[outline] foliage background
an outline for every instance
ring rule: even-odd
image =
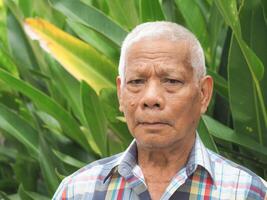
[[[267,64],[267,0],[230,0],[226,1],[216,0],[123,0],[37,0],[0,0],[0,196],[4,199],[50,199],[62,179],[79,168],[94,160],[123,151],[132,139],[128,131],[122,115],[119,111],[115,88],[115,82],[121,42],[127,33],[137,24],[148,21],[161,20],[174,21],[187,27],[198,37],[204,49],[208,72],[215,79],[215,92],[207,114],[202,117],[198,130],[205,144],[211,149],[238,163],[242,164],[267,180],[267,73],[265,72]]]

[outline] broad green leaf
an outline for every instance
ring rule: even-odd
[[[50,0],[50,3],[51,1],[53,7],[61,12],[66,16],[74,21],[78,22],[87,26],[93,29],[102,34],[111,40],[116,44],[120,46],[123,40],[126,36],[127,35],[127,31],[125,30],[115,22],[113,21],[103,13],[98,10],[92,6],[84,4],[84,3],[74,0],[67,0],[69,1],[61,0]]]
[[[44,127],[47,128],[53,132],[57,134],[62,134],[62,129],[60,125],[57,120],[50,115],[44,112],[40,111],[36,111],[36,113],[40,119],[44,122]]]
[[[55,169],[60,167],[61,169],[61,166],[58,160],[54,155],[51,148],[45,139],[45,136],[43,131],[41,134],[40,132],[40,143],[39,148],[40,146],[40,154],[39,161],[42,174],[49,193],[51,197],[56,190],[60,182],[59,178],[57,177]]]
[[[218,94],[219,94],[226,99],[228,99],[228,84],[226,80],[221,76],[217,73],[214,72],[210,70],[208,70],[208,74],[211,75],[214,81],[214,88]]]
[[[23,29],[23,18],[22,14],[19,9],[12,0],[6,0],[5,2],[9,9],[8,19],[7,17],[9,27],[8,29],[8,33],[10,52],[12,56],[14,61],[20,72],[20,77],[21,77],[28,82],[39,87],[42,85],[41,89],[46,88],[46,84],[43,78],[39,76],[41,73],[48,74],[46,69],[48,68],[43,58],[44,52],[35,44],[34,44],[27,38]],[[49,88],[49,83],[48,86]]]
[[[21,80],[17,79],[6,72],[0,69],[0,80],[1,80],[8,84],[14,89],[21,92],[22,93],[32,99],[33,102],[42,110],[46,112],[58,120],[67,136],[71,138],[79,144],[85,149],[90,152],[90,148],[89,146],[86,138],[82,132],[81,131],[78,124],[77,123],[64,109],[53,100],[40,91],[27,84]]]
[[[94,6],[96,8],[99,10],[100,10],[108,15],[109,11],[109,10],[106,0],[89,0],[91,1],[85,0],[81,0],[83,3]]]
[[[209,132],[210,133],[215,137],[232,143],[237,144],[248,149],[252,152],[254,152],[255,156],[260,157],[262,156],[266,161],[267,159],[267,148],[261,145],[255,141],[253,140],[248,136],[244,134],[239,133],[220,123],[208,116],[204,115],[202,118]]]
[[[39,162],[31,158],[26,154],[26,156],[24,152],[20,152],[17,157],[16,160],[16,161],[13,167],[16,177],[17,181],[20,183],[22,183],[27,190],[35,191],[37,187],[37,180],[39,177]]]
[[[118,119],[122,116],[122,114],[119,110],[119,105],[116,90],[114,89],[104,89],[102,90],[101,90],[99,98],[100,98],[102,107],[103,107],[105,114],[106,117],[108,121],[108,126],[118,138],[121,141],[124,148],[128,148],[127,147],[133,139],[133,138],[129,131],[127,126],[126,121],[122,121]]]
[[[28,74],[27,69],[31,69],[38,68],[38,64],[36,58],[32,49],[30,45],[27,40],[26,36],[22,29],[22,24],[21,26],[20,20],[22,20],[22,15],[20,11],[12,1],[8,0],[5,1],[5,2],[9,9],[7,14],[8,36],[9,46],[14,59],[15,63],[19,68],[22,74],[26,76]]]
[[[83,167],[87,164],[74,158],[73,157],[63,153],[56,150],[53,150],[53,152],[57,157],[59,159],[63,162],[69,165],[76,167],[78,169]]]
[[[238,16],[238,13],[236,0],[220,1],[222,0],[214,0],[223,17],[224,17],[226,23],[230,26],[237,37],[242,37],[241,34],[241,29]]]
[[[18,191],[18,193],[21,199],[24,200],[34,200],[25,190],[22,184],[20,184]]]
[[[210,132],[210,131],[207,126],[204,122],[203,120],[203,116],[202,116],[199,122],[198,129],[197,128],[200,137],[203,142],[207,148],[211,149],[213,151],[218,153],[219,152],[213,138],[211,133]]]
[[[18,77],[18,71],[16,66],[13,60],[10,56],[4,49],[0,47],[0,67],[4,68],[5,69],[13,75],[17,77]]]
[[[20,199],[19,194],[11,194],[13,195],[8,195],[9,200],[21,200],[21,197]]]
[[[30,17],[32,14],[33,8],[32,10],[33,4],[33,0],[19,0],[19,7],[21,11],[22,11],[24,16],[26,17]]]
[[[109,155],[113,155],[123,152],[125,149],[125,145],[115,136],[117,135],[109,134],[108,137],[108,147]]]
[[[102,106],[97,95],[91,87],[84,82],[82,82],[81,85],[81,97],[85,118],[87,119],[87,123],[91,133],[102,155],[107,155],[107,122],[104,111],[103,112]]]
[[[264,71],[264,67],[261,62],[259,58],[257,56],[243,40],[242,37],[240,22],[239,21],[236,3],[234,0],[229,0],[230,2],[215,0],[217,6],[224,18],[226,22],[232,29],[240,47],[243,54],[244,54],[246,61],[254,79],[261,80],[263,76]]]
[[[267,40],[267,25],[264,20],[264,14],[263,9],[259,0],[254,0],[256,1],[248,1],[244,4],[240,13],[240,21],[242,29],[244,41],[248,44],[262,62],[262,63],[266,68],[267,64],[267,57],[265,51],[267,51],[267,46],[266,48]],[[267,77],[267,73],[265,72],[262,79],[260,83],[261,88],[262,88],[266,87]],[[263,90],[263,93],[265,105],[267,105],[267,90]]]
[[[38,146],[38,132],[23,119],[21,118],[15,113],[10,110],[5,106],[2,104],[0,104],[0,127],[5,130],[25,146],[34,157],[37,158],[39,153]]]
[[[162,11],[161,6],[159,2],[159,0],[139,0],[140,17],[142,22],[155,21],[160,21],[165,20],[165,18]]]
[[[176,5],[174,1],[172,0],[161,0],[161,3],[162,11],[164,14],[166,20],[169,21],[175,22],[180,24],[183,25],[185,24],[184,19],[182,16],[182,15],[179,10],[178,10]]]
[[[233,30],[234,35],[236,39],[236,41],[240,48],[240,50],[244,57],[243,60],[246,62],[240,63],[242,67],[241,71],[246,70],[245,67],[249,68],[249,72],[242,72],[242,74],[247,73],[251,74],[252,79],[241,79],[244,80],[249,80],[254,83],[255,90],[254,88],[255,93],[250,93],[251,97],[255,97],[253,101],[259,104],[259,109],[256,105],[252,105],[255,110],[253,111],[257,113],[256,123],[260,120],[260,116],[259,111],[260,110],[262,114],[265,127],[267,127],[267,114],[266,107],[264,102],[262,90],[261,90],[259,81],[263,78],[264,72],[264,67],[261,61],[253,51],[244,41],[241,34],[241,29],[237,13],[236,2],[232,0],[229,2],[216,0],[215,2],[228,25],[230,25]],[[239,53],[239,57],[232,57],[234,62],[238,62],[238,58],[243,56]],[[261,132],[262,131],[258,132],[260,143],[262,143],[262,136]],[[254,129],[248,125],[248,129],[254,131]],[[260,126],[258,124],[254,126],[257,126],[260,130]],[[246,112],[243,109],[241,112]],[[229,70],[232,68],[228,66]],[[247,117],[251,117],[249,114]],[[233,66],[236,68],[238,66]],[[237,94],[232,93],[235,95]],[[248,76],[250,75],[245,75]],[[250,87],[252,86],[247,86]]]
[[[82,24],[69,20],[67,20],[68,25],[69,25],[74,32],[83,40],[91,45],[106,56],[114,63],[118,64],[119,57],[120,47],[113,42],[107,38],[103,36],[94,30]]]
[[[261,0],[262,5],[264,12],[264,16],[265,22],[267,25],[267,1],[265,0]]]
[[[0,195],[1,199],[6,200],[11,200],[7,195],[7,194],[2,191],[0,191]]]
[[[85,120],[86,121],[83,114],[82,107],[80,100],[80,83],[63,68],[57,63],[53,60],[49,58],[49,65],[51,73],[52,81],[55,88],[59,91],[59,95],[61,95],[68,103],[75,116],[77,117],[82,124],[86,124]]]
[[[232,40],[229,54],[228,67],[228,73],[229,95],[230,105],[232,112],[234,123],[234,127],[237,132],[250,135],[251,136],[258,139],[256,134],[262,131],[260,127],[259,127],[257,123],[260,117],[259,112],[259,108],[256,91],[255,84],[245,60],[243,56],[240,48],[235,38],[233,36]]]
[[[84,80],[89,84],[97,91],[103,88],[108,87],[114,87],[114,83],[116,76],[116,66],[112,62],[102,55],[91,46],[83,42],[59,29],[53,25],[46,21],[41,19],[26,19],[24,25],[27,32],[30,37],[39,41],[44,50],[48,52],[58,61],[59,61],[66,70],[79,80]]]
[[[203,16],[199,7],[195,1],[181,0],[175,0],[175,2],[183,16],[185,20],[187,27],[188,28],[194,33],[202,45],[205,51],[208,47],[209,41],[208,42],[209,34],[208,36],[207,25],[204,16]],[[193,15],[191,14],[194,13]]]
[[[17,150],[13,148],[7,147],[6,147],[2,145],[1,147],[0,145],[0,155],[3,155],[13,160],[15,160],[17,152]]]
[[[225,25],[224,20],[215,3],[213,3],[210,8],[210,15],[208,21],[207,27],[209,35],[210,46],[206,54],[206,57],[209,68],[213,70],[214,71],[218,71],[218,69],[220,65],[221,60],[223,60],[222,55],[221,55],[223,51],[222,52],[223,47],[225,52],[227,48],[224,48],[225,42],[227,42],[226,38],[227,28],[229,28]]]
[[[91,148],[94,152],[96,154],[99,156],[103,155],[102,154],[101,152],[104,150],[101,151],[98,145],[97,145],[95,140],[92,134],[89,129],[88,127],[87,129],[88,125],[86,125],[87,127],[83,126],[82,125],[81,130],[87,137],[88,142]]]
[[[122,0],[115,0],[109,1],[111,0],[106,0],[107,5],[108,5],[110,16],[114,19],[120,24],[128,30],[130,30],[136,26],[139,22],[137,8],[136,10],[135,4],[135,0],[126,0],[128,1]]]
[[[241,42],[239,43],[243,54],[245,58],[249,68],[251,71],[251,73],[255,80],[256,79],[261,80],[263,78],[264,72],[264,66],[261,61],[249,46],[244,42]]]

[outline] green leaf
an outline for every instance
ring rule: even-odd
[[[264,67],[260,60],[257,56],[243,40],[242,37],[241,28],[238,16],[237,8],[236,7],[236,3],[234,0],[230,0],[230,2],[215,0],[216,4],[221,13],[224,17],[226,22],[232,29],[240,47],[242,52],[243,53],[249,68],[252,74],[253,78],[254,79],[261,80],[263,76],[264,71]]]
[[[19,0],[19,7],[20,9],[23,13],[25,17],[30,17],[32,13],[33,1],[34,0]]]
[[[81,81],[81,80],[85,80],[89,84],[97,91],[105,87],[115,87],[114,83],[117,73],[117,67],[113,63],[100,53],[91,46],[83,42],[63,31],[59,29],[45,20],[37,19],[26,19],[24,24],[27,32],[29,36],[33,39],[37,39],[40,43],[44,50],[48,51],[53,57],[59,61],[64,68],[76,78]]]
[[[70,18],[74,21],[78,22],[91,28],[102,34],[119,46],[120,46],[124,38],[126,37],[127,33],[124,29],[109,18],[104,14],[92,6],[84,4],[84,3],[74,0],[67,0],[69,1],[61,0],[50,0],[54,8],[58,10]]]
[[[5,69],[13,75],[17,77],[18,77],[18,73],[19,74],[16,66],[13,60],[7,52],[1,47],[0,48],[0,67],[4,68]]]
[[[135,0],[126,0],[128,1],[122,0],[115,0],[109,1],[111,0],[106,0],[107,5],[108,4],[110,16],[117,22],[120,24],[128,30],[129,30],[135,27],[139,22],[136,6],[135,8]]]
[[[59,162],[58,159],[56,159],[53,153],[51,148],[45,139],[45,137],[44,133],[40,133],[40,154],[39,161],[44,180],[48,190],[48,191],[51,197],[56,190],[60,182],[58,177],[57,177],[55,169],[58,167],[61,167]]]
[[[208,130],[213,136],[222,140],[236,144],[237,144],[248,149],[252,152],[254,152],[254,156],[258,157],[262,157],[261,156],[267,160],[267,148],[261,145],[255,141],[253,140],[248,136],[244,134],[237,133],[237,132],[211,118],[211,117],[204,115],[202,118]]]
[[[240,21],[243,33],[243,38],[244,40],[251,48],[262,62],[262,63],[266,68],[267,64],[267,59],[265,51],[267,51],[266,45],[267,43],[267,25],[264,20],[264,12],[260,1],[256,0],[258,1],[246,1],[246,2],[243,6],[241,11],[240,12]],[[266,87],[267,77],[267,73],[264,73],[263,77],[261,80],[260,84],[261,88],[262,88]],[[265,106],[267,103],[267,90],[263,90],[263,94],[265,103]]]
[[[229,64],[228,69],[235,68],[236,72],[229,72],[229,75],[233,74],[232,75],[234,83],[236,80],[236,74],[239,74],[241,71],[242,78],[239,79],[248,81],[253,82],[254,89],[250,89],[252,85],[248,85],[243,92],[247,90],[250,90],[249,94],[250,100],[242,99],[242,101],[246,101],[248,103],[254,102],[253,107],[255,110],[251,112],[257,113],[256,116],[254,114],[253,116],[256,121],[254,124],[258,122],[260,118],[259,111],[260,110],[262,114],[265,127],[267,127],[267,112],[259,82],[263,78],[264,72],[264,67],[261,61],[254,52],[245,42],[242,37],[241,33],[241,29],[240,25],[236,6],[236,2],[232,0],[229,2],[215,0],[216,4],[218,8],[228,24],[232,28],[236,41],[233,38],[233,43],[235,49],[239,57],[233,57],[229,56]],[[255,131],[255,126],[257,126],[259,138],[260,143],[263,144],[262,134],[260,130],[260,125],[258,124],[251,127],[251,123],[247,126],[249,130]],[[235,120],[241,122],[239,119],[246,117],[251,118],[251,115],[242,115],[250,105],[246,105],[244,110],[237,109],[238,112],[241,111],[241,117],[237,113],[234,117],[240,118]],[[232,109],[235,109],[233,104],[237,105],[245,105],[234,100],[232,103]],[[235,44],[236,42],[239,46],[239,51]],[[237,87],[233,85],[230,80],[230,86]],[[243,94],[241,97],[248,96],[247,94]],[[244,79],[244,76],[248,77],[248,79]],[[242,57],[242,61],[238,58]],[[255,100],[251,100],[252,96]],[[256,104],[259,104],[259,108],[258,108]],[[234,65],[239,64],[239,67]],[[242,87],[244,82],[242,80]],[[231,59],[234,63],[231,63]],[[250,114],[252,108],[250,108]],[[231,92],[231,87],[229,91]],[[235,95],[235,93],[231,93]],[[237,52],[240,51],[241,53]],[[237,69],[240,68],[240,70]],[[250,75],[247,74],[250,73]]]
[[[205,51],[207,50],[209,40],[208,42],[209,35],[207,29],[207,25],[204,17],[199,7],[195,1],[181,0],[175,0],[175,2],[183,16],[185,20],[187,27],[188,28],[194,33],[200,42]],[[191,14],[194,13],[193,15]]]
[[[85,118],[87,119],[87,123],[91,133],[96,143],[100,150],[102,155],[107,155],[107,121],[105,117],[105,115],[100,102],[97,95],[91,87],[84,82],[82,82],[81,85],[81,97]]]
[[[126,148],[130,143],[133,139],[133,138],[129,131],[126,123],[118,119],[122,114],[119,110],[119,104],[117,96],[117,93],[115,89],[110,89],[106,88],[102,90],[101,90],[99,98],[100,98],[102,107],[103,107],[105,115],[108,121],[108,126],[116,135],[122,143],[123,147]]]
[[[3,70],[0,69],[0,80],[4,81],[5,83],[9,84],[9,86],[18,91],[19,91],[30,98],[31,98],[34,103],[42,110],[46,112],[58,120],[67,136],[71,138],[83,147],[85,150],[90,151],[90,148],[87,142],[86,138],[79,128],[79,124],[75,121],[69,113],[68,113],[59,105],[53,100],[40,91],[27,84],[21,80],[15,78],[8,73]]]
[[[220,65],[221,60],[223,60],[222,55],[222,48],[225,52],[226,49],[224,45],[225,41],[227,41],[226,39],[226,35],[228,27],[224,24],[224,19],[215,4],[216,3],[213,3],[210,8],[210,15],[208,20],[207,27],[209,35],[210,47],[209,46],[208,51],[206,54],[207,61],[209,68],[213,70],[214,71],[218,71],[218,69]]]
[[[74,158],[68,155],[63,153],[56,150],[53,150],[53,152],[57,157],[59,159],[63,162],[67,164],[77,168],[78,169],[83,167],[87,164]]]
[[[184,25],[185,24],[184,19],[182,16],[182,15],[179,10],[178,10],[176,5],[174,1],[172,0],[161,0],[161,4],[162,10],[167,21],[170,21],[178,23],[182,25]]]
[[[20,70],[23,74],[24,75],[28,74],[27,69],[38,69],[38,64],[36,60],[36,58],[32,49],[30,45],[27,40],[27,38],[24,32],[23,31],[21,21],[23,17],[22,16],[21,12],[12,1],[8,0],[5,1],[5,2],[9,9],[7,15],[8,37],[9,46],[12,54],[14,58],[15,63],[20,69]]]
[[[15,165],[13,167],[16,177],[17,181],[23,184],[25,188],[25,189],[34,191],[37,187],[37,181],[39,177],[39,163],[35,160],[29,157],[23,153],[22,152],[18,154]]]
[[[252,77],[237,41],[236,41],[233,36],[232,40],[229,55],[228,62],[229,96],[230,104],[232,112],[234,123],[234,127],[237,132],[250,135],[256,139],[259,139],[256,134],[261,132],[261,128],[259,127],[257,123],[259,119],[258,103],[255,85],[253,81],[253,77]]]
[[[158,0],[139,0],[140,17],[142,21],[142,22],[155,21],[160,21],[165,20],[165,18],[162,11],[161,6]]]
[[[69,20],[67,20],[68,25],[69,25],[74,32],[83,40],[91,45],[106,56],[114,63],[118,64],[119,57],[120,47],[110,40],[92,29],[82,24]]]
[[[57,120],[50,115],[44,112],[40,111],[36,111],[36,113],[40,119],[44,122],[44,127],[47,128],[53,132],[57,134],[62,134],[62,130],[60,125]]]
[[[230,98],[228,96],[228,84],[226,80],[221,76],[217,73],[214,72],[210,70],[208,70],[208,74],[211,75],[214,81],[214,86],[217,93],[226,99]]]
[[[226,23],[230,26],[237,37],[242,37],[241,34],[241,29],[238,16],[237,5],[236,0],[220,1],[222,0],[215,0],[215,2],[217,6],[225,20]]]
[[[37,158],[39,154],[38,145],[38,132],[23,119],[21,118],[15,113],[10,110],[5,106],[2,104],[0,104],[0,127],[5,130],[25,146],[34,157]]]
[[[19,187],[18,193],[20,197],[20,200],[22,199],[23,200],[48,200],[51,199],[47,197],[42,195],[35,192],[26,191],[23,186],[22,183]],[[18,198],[16,198],[10,198],[10,200],[14,200]]]
[[[212,136],[210,132],[210,131],[205,123],[204,124],[203,116],[202,116],[199,122],[198,129],[197,128],[200,137],[203,142],[207,148],[211,149],[213,151],[218,153],[219,152]]]
[[[19,195],[22,200],[34,200],[24,189],[23,185],[21,184],[19,187],[18,191]]]
[[[263,0],[261,0],[262,5],[264,12],[264,16],[265,22],[267,25],[267,1]]]
[[[0,194],[1,200],[11,200],[7,195],[7,194],[1,191],[0,190]]]
[[[59,95],[65,99],[68,103],[75,115],[79,120],[82,124],[85,124],[85,119],[83,115],[82,106],[80,100],[80,83],[64,69],[57,63],[53,60],[49,59],[50,63],[49,64],[51,72],[51,78],[53,82],[53,86],[59,91]]]
[[[2,145],[1,147],[0,145],[0,155],[2,155],[9,158],[13,160],[15,160],[17,152],[17,150],[13,148],[7,147],[6,147]]]

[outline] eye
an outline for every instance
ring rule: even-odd
[[[145,80],[143,79],[133,79],[135,80],[131,80],[127,82],[127,84],[134,85],[140,85],[145,83]]]
[[[182,84],[183,82],[182,81],[177,79],[166,78],[162,81],[165,83],[167,83],[173,85]]]

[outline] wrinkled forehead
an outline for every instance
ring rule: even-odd
[[[143,64],[151,64],[155,63],[165,65],[167,70],[171,70],[173,66],[181,65],[182,64],[190,68],[191,68],[189,60],[190,55],[189,54],[189,44],[186,40],[180,41],[172,41],[164,39],[146,38],[148,39],[143,39],[133,44],[129,49],[126,56],[126,70],[132,66],[139,66]]]

